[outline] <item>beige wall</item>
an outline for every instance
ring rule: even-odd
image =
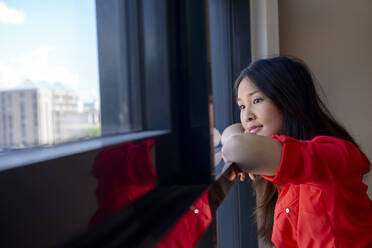
[[[301,58],[308,64],[327,96],[328,105],[335,116],[352,134],[372,162],[372,15],[372,1],[368,0],[285,0],[278,0],[279,16],[279,29],[280,55],[293,55]],[[369,187],[368,193],[372,199],[372,177],[371,172],[365,179]]]

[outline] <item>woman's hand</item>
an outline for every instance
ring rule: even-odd
[[[221,141],[222,145],[231,137],[237,135],[243,134],[244,133],[244,129],[242,125],[239,123],[235,124],[233,124],[227,127],[223,132],[221,137]]]
[[[245,133],[245,131],[243,127],[240,123],[236,123],[229,126],[224,130],[222,135],[221,138],[221,143],[224,144],[229,138],[233,136],[238,135]],[[247,173],[240,170],[236,167],[234,167],[229,170],[228,174],[228,178],[230,181],[234,181],[238,176],[240,179],[240,181],[245,181],[247,176],[248,175],[251,180],[255,181],[256,177],[253,173]]]
[[[241,171],[238,167],[234,166],[232,166],[227,172],[227,176],[230,181],[233,181],[239,177],[240,181],[245,181],[248,175],[251,180],[254,181],[256,180],[256,175],[252,173],[248,173]]]
[[[255,181],[256,179],[256,175],[252,173],[248,173],[249,176],[252,181]]]

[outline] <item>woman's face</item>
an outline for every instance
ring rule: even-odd
[[[237,102],[240,109],[240,115],[241,123],[247,133],[251,133],[263,136],[270,136],[279,133],[282,127],[282,117],[280,112],[278,109],[270,99],[260,91],[248,77],[245,77],[240,83],[238,90],[238,97]]]

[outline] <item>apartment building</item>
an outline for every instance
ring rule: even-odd
[[[0,125],[0,146],[5,147],[20,148],[38,145],[46,145],[79,139],[87,135],[87,130],[98,128],[100,124],[99,110],[85,107],[81,112],[78,108],[78,96],[72,91],[61,88],[52,89],[48,88],[32,88],[30,89],[17,89],[2,91],[0,94],[0,114],[1,118]]]

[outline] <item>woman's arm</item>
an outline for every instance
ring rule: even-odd
[[[250,173],[262,175],[274,176],[278,170],[280,162],[282,149],[282,144],[278,140],[268,137],[245,133],[238,135],[234,135],[227,139],[222,149],[223,156],[228,160],[234,163],[243,171]]]

